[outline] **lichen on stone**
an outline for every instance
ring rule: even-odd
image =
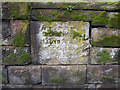
[[[41,23],[40,30],[39,28],[39,33],[37,35],[38,39],[39,37],[39,42],[41,42],[41,46],[39,54],[42,57],[40,57],[43,63],[52,63],[54,59],[55,60],[54,63],[66,63],[66,64],[79,62],[83,63],[87,63],[87,57],[85,61],[84,59],[87,54],[88,56],[88,51],[84,51],[82,50],[89,47],[88,41],[86,40],[89,36],[88,37],[89,33],[88,29],[89,25],[89,24],[84,22],[80,22],[80,23],[76,21],[77,22],[73,22],[72,21],[68,22],[47,22]]]

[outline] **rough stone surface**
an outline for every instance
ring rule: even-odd
[[[38,65],[34,66],[36,65],[31,66],[33,65],[29,66],[9,66],[8,68],[9,80],[10,84],[19,85],[29,85],[36,84],[41,82],[41,66],[36,66]]]
[[[104,88],[105,89],[110,89],[110,90],[118,88],[117,85],[118,84],[97,84],[96,86],[96,90],[100,90]]]
[[[42,73],[42,84],[45,85],[77,85],[84,84],[85,82],[86,68],[86,66],[85,65],[81,66],[76,65],[74,66],[43,66]]]
[[[26,65],[24,64],[29,64],[30,60],[30,48],[26,47],[22,48],[18,47],[11,47],[7,46],[9,47],[2,47],[2,63],[5,64],[12,65],[23,64]]]
[[[119,57],[120,49],[118,48],[105,48],[93,47],[95,48],[91,48],[90,51],[90,59],[91,59],[90,63],[93,64],[118,64],[120,61],[120,55]]]
[[[32,85],[14,85],[6,84],[8,85],[3,85],[2,88],[4,90],[8,90],[6,89],[13,90],[17,89],[20,90],[20,89],[27,90],[33,90],[32,87]]]
[[[2,77],[2,84],[7,84],[8,82],[7,74],[7,70],[3,65],[2,70],[2,76],[0,78]],[[0,66],[0,68],[1,68],[1,67]],[[0,71],[0,73],[1,73],[1,72]]]
[[[38,61],[36,62],[41,63],[42,61],[42,64],[84,64],[88,63],[89,47],[89,40],[85,40],[83,39],[88,39],[89,35],[89,23],[85,22],[79,22],[75,21],[77,22],[51,22],[53,23],[45,22],[41,22],[43,23],[37,22],[31,22],[31,31],[32,37],[31,35],[32,40],[32,44],[33,44],[32,48],[33,51],[34,49],[33,54],[37,53],[36,54],[40,53],[39,54]],[[33,43],[37,43],[39,45],[37,45]],[[34,54],[35,59],[37,55],[35,55]]]
[[[34,85],[32,90],[42,90],[40,89],[47,90],[47,89],[54,90],[58,90],[58,86],[46,86],[39,84],[41,85]]]
[[[11,45],[12,43],[11,38],[12,40],[11,34],[12,34],[10,26],[10,21],[6,20],[3,20],[2,23],[2,45]]]
[[[92,28],[91,34],[92,42],[91,42],[93,46],[119,46],[120,44],[120,33],[119,35],[120,31],[120,30],[116,29],[102,28]]]
[[[29,29],[29,21],[27,20],[13,20],[15,21],[11,22],[12,36],[13,41],[12,39],[12,41],[14,46],[18,46],[22,47],[25,46],[29,46],[30,42]]]
[[[88,66],[87,67],[87,72],[88,70],[87,75],[87,82],[89,83],[93,83],[108,84],[114,84],[118,82],[118,66],[116,65],[104,65],[106,66],[102,65],[94,66],[96,65],[90,65]]]

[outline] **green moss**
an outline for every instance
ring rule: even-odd
[[[58,37],[62,35],[62,32],[59,32],[51,30],[51,27],[48,28],[50,29],[46,32],[43,32],[45,36],[50,36],[48,37],[54,36],[58,36]]]
[[[72,35],[73,39],[74,39],[78,37],[78,38],[83,36],[80,34],[82,33],[76,32],[74,29],[73,31],[73,37]]]
[[[22,20],[23,23],[28,23],[28,20]]]
[[[52,2],[49,2],[47,3],[50,8],[52,6]]]
[[[19,55],[18,53],[9,52],[11,53],[7,56],[5,57],[7,58],[3,59],[3,63],[9,64],[13,64],[11,65],[16,64],[28,64],[29,63],[30,55],[29,53],[23,51],[23,47],[22,49],[21,47],[19,53],[20,51]]]
[[[44,14],[40,14],[39,10],[35,10],[34,13],[35,16],[34,17],[36,20],[36,16],[38,20],[41,21],[46,21],[48,19]]]
[[[106,76],[102,75],[101,77],[102,81],[108,82],[111,83],[109,82],[114,82],[116,80],[110,76]]]
[[[18,57],[23,63],[27,64],[29,62],[30,54],[29,53],[21,52],[23,53],[19,56]]]
[[[70,5],[61,5],[57,7],[61,9],[66,9],[66,10],[71,12],[75,7],[76,6]]]
[[[12,9],[11,14],[13,18],[17,17],[18,15],[18,7],[15,5]]]
[[[86,19],[84,14],[83,12],[80,16],[78,15],[73,15],[71,16],[72,20],[80,20],[85,21]]]
[[[100,39],[97,41],[92,40],[92,45],[95,46],[118,46],[120,42],[120,37],[116,35],[113,35],[109,36],[104,36],[104,38]]]
[[[11,14],[11,18],[18,18],[23,19],[27,19],[30,13],[30,11],[27,5],[25,4],[21,4],[20,6],[16,5],[13,5],[13,6],[10,13]]]
[[[66,79],[62,78],[61,80],[59,77],[55,77],[51,79],[51,83],[64,84],[66,81]]]
[[[92,15],[94,16],[93,20],[93,24],[104,24],[108,23],[109,17],[110,16],[106,15],[106,11],[102,11],[99,15],[93,14]]]
[[[113,28],[120,29],[120,14],[114,14],[114,17],[110,18],[108,26],[109,28]]]
[[[110,60],[110,56],[108,52],[105,50],[101,51],[103,52],[98,52],[97,55],[98,56],[101,58],[98,58],[97,63],[100,64],[105,64]]]
[[[56,12],[54,11],[50,13],[53,17],[54,16],[58,14],[57,10]]]
[[[54,19],[57,20],[62,20],[60,19],[64,16],[61,14],[57,14],[56,18]]]
[[[14,46],[18,46],[23,47],[25,43],[26,39],[24,34],[21,32],[20,32],[14,37],[13,44],[14,42]]]

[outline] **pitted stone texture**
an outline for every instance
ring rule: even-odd
[[[88,62],[89,49],[88,49],[90,45],[89,44],[89,40],[83,40],[89,38],[89,24],[88,22],[70,21],[68,22],[35,22],[31,22],[31,27],[32,48],[33,62],[35,62],[45,64],[87,64]],[[37,55],[37,59],[36,57]]]
[[[120,63],[120,55],[119,57],[120,49],[118,48],[102,48],[94,47],[90,49],[90,60],[91,58],[90,64],[118,64],[119,61]]]
[[[2,84],[7,84],[8,82],[7,74],[7,70],[3,65],[2,68],[0,67],[2,70],[2,76],[0,78],[2,77]],[[1,73],[1,72],[0,71],[0,73]]]
[[[13,43],[13,45],[16,46],[20,46],[21,47],[25,46],[29,46],[30,42],[29,32],[29,28],[28,24],[29,26],[29,21],[27,20],[13,20],[15,21],[11,22],[12,36],[13,41],[12,39]]]
[[[74,66],[43,66],[42,73],[42,81],[43,85],[78,85],[83,84],[85,83],[86,71],[86,67],[85,65],[81,65],[81,66],[76,65]]]
[[[2,12],[2,18],[5,19],[29,19],[29,9],[27,3],[23,2],[22,3],[14,2],[13,3],[9,2],[4,2],[6,3],[2,3],[2,9],[3,7]]]
[[[88,67],[87,65],[87,72],[88,70],[87,75],[87,82],[89,83],[93,83],[108,84],[113,84],[117,83],[118,79],[118,65],[104,65],[106,66],[102,65],[98,65],[98,66],[93,65],[89,65]]]
[[[36,84],[41,82],[41,66],[36,66],[38,65],[34,66],[36,65],[33,66],[33,65],[29,66],[9,66],[8,69],[9,80],[10,84],[19,85],[29,85]]]
[[[11,34],[12,34],[10,26],[10,21],[6,20],[3,20],[2,23],[2,45],[11,45],[12,43],[11,38],[12,40]]]
[[[26,65],[24,64],[29,64],[30,60],[30,48],[26,47],[23,48],[19,47],[11,47],[7,46],[9,47],[2,47],[2,62],[3,64],[12,65],[17,65],[21,64]]]
[[[120,30],[116,29],[102,28],[92,28],[91,34],[92,42],[91,42],[93,46],[119,46],[120,44],[120,33],[119,35],[120,31]]]

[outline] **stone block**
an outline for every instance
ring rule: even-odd
[[[42,73],[42,84],[45,85],[78,85],[85,84],[86,72],[86,66],[84,65],[78,66],[80,65],[77,65],[73,66],[43,66]]]
[[[119,35],[120,31],[119,29],[115,29],[103,28],[92,28],[91,34],[92,42],[91,42],[93,46],[112,46],[110,47],[120,46],[120,33]]]
[[[91,65],[87,66],[87,82],[89,83],[93,83],[108,84],[114,84],[118,82],[118,65],[100,65],[96,66],[94,65]]]
[[[30,29],[31,29],[31,33],[32,53],[32,58],[34,63],[51,64],[86,64],[88,63],[89,49],[90,46],[89,41],[89,23],[87,22],[72,21],[66,22],[36,22],[34,21],[29,24],[31,24]]]
[[[10,66],[8,67],[8,71],[9,83],[15,85],[31,85],[41,83],[41,66],[33,65],[29,66]]]
[[[120,60],[120,55],[119,57],[120,49],[118,48],[104,48],[94,47],[90,49],[90,61],[91,59],[90,64],[119,64]]]
[[[20,65],[24,64],[23,65],[31,63],[30,62],[30,48],[26,47],[22,48],[24,47],[15,47],[7,46],[9,47],[5,46],[7,47],[2,47],[2,63],[6,65]]]

